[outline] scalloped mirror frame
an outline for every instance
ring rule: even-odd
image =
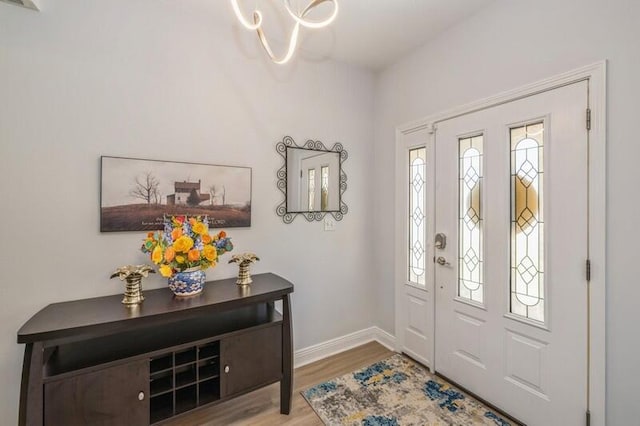
[[[347,188],[347,176],[343,168],[344,161],[348,158],[348,154],[341,143],[335,143],[330,150],[320,141],[308,140],[301,146],[296,144],[293,138],[289,136],[285,136],[282,141],[276,143],[276,150],[283,160],[283,165],[277,170],[277,186],[285,198],[276,208],[276,212],[278,216],[282,217],[284,223],[291,224],[297,215],[302,215],[308,222],[317,221],[321,221],[328,214],[332,215],[336,221],[340,221],[348,211],[343,195]],[[339,155],[340,174],[339,183],[340,201],[339,210],[333,211],[321,211],[295,212],[287,210],[287,148],[295,148],[338,153]]]

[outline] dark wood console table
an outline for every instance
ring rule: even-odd
[[[291,409],[293,364],[290,297],[294,285],[278,276],[268,273],[253,276],[253,283],[245,289],[235,284],[235,278],[206,283],[202,294],[189,298],[175,298],[168,288],[144,291],[145,301],[136,307],[128,308],[121,303],[122,296],[118,295],[52,304],[44,308],[24,324],[18,333],[17,342],[26,344],[22,377],[19,418],[19,425],[140,425],[157,424],[196,409],[210,406],[276,382],[280,382],[280,412],[288,415]],[[283,315],[274,310],[274,301],[283,301]]]

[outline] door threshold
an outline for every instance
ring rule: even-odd
[[[476,394],[467,390],[466,388],[451,380],[445,376],[435,371],[433,374],[444,380],[478,401],[490,408],[503,417],[514,423],[514,426],[527,426],[526,423],[520,421],[515,418],[494,405],[490,403]],[[401,352],[403,356],[404,356],[423,367],[429,371],[431,371],[431,369],[419,361],[404,352]]]
[[[434,374],[457,388],[475,399],[493,410],[498,414],[510,421],[514,423],[515,426],[527,426],[525,423],[518,420],[493,404],[487,401],[481,397],[474,393],[468,390],[454,381],[441,374],[436,371]]]

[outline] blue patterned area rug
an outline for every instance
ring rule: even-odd
[[[452,425],[461,426],[474,425],[511,426],[511,423],[478,401],[453,387],[441,379],[429,373],[427,369],[402,355],[398,354],[360,370],[314,386],[302,392],[303,396],[326,425],[398,426],[419,425],[429,426]]]

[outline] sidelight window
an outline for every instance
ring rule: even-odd
[[[483,135],[459,139],[459,213],[458,230],[459,234],[458,261],[459,274],[458,279],[458,297],[474,302],[483,303],[484,298],[483,277],[483,213],[482,196],[483,174]]]
[[[417,284],[421,286],[425,286],[426,262],[426,246],[425,242],[426,234],[425,232],[426,220],[425,214],[426,210],[425,190],[426,178],[426,148],[422,147],[409,150],[409,171],[410,169],[409,183],[409,274],[408,278],[410,282]]]
[[[541,322],[545,322],[544,250],[543,185],[543,150],[544,124],[540,122],[510,129],[511,151],[511,283],[510,312],[519,316]]]

